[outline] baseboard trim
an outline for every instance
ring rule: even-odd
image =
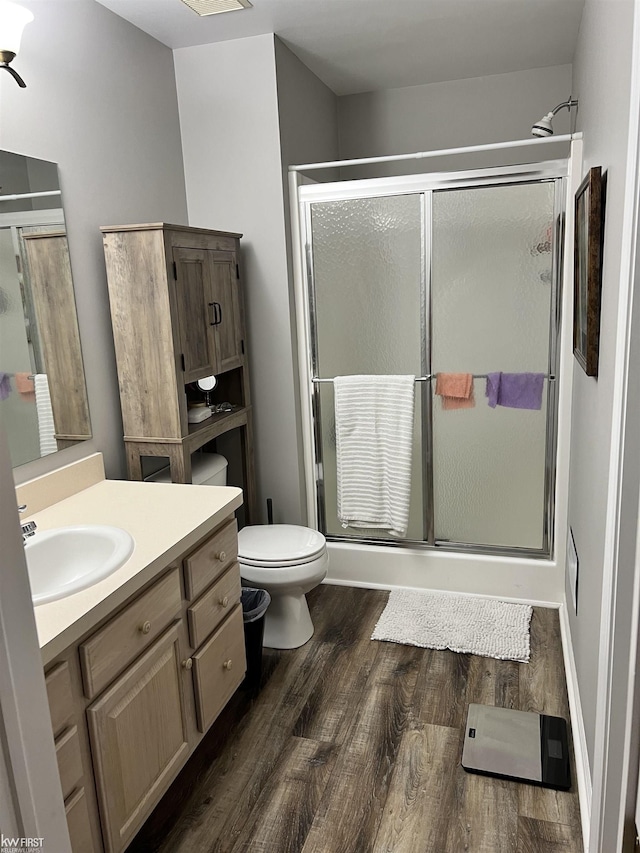
[[[443,595],[462,596],[500,601],[555,609],[559,609],[563,606],[557,601],[534,600],[527,598],[519,598],[506,596],[449,590],[437,588],[419,587],[413,587],[402,584],[392,584],[346,579],[332,578],[328,577],[322,582],[327,585],[345,586],[359,588],[388,591],[400,589],[405,590],[409,589],[421,592],[437,593]]]
[[[565,672],[571,721],[580,807],[584,851],[589,850],[589,839],[591,812],[592,786],[588,752],[574,655],[566,600],[559,608],[559,615]]]

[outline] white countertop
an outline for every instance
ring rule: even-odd
[[[242,504],[242,492],[239,488],[137,482],[133,481],[103,480],[21,521],[36,520],[39,531],[78,524],[105,524],[123,528],[129,532],[135,541],[134,551],[126,563],[109,577],[84,590],[62,599],[35,607],[36,623],[43,664],[47,664],[140,589],[173,560],[194,546]]]

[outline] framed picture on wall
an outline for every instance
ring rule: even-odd
[[[590,169],[575,196],[574,290],[574,354],[578,362],[588,376],[597,376],[602,272],[602,237],[603,219],[602,176],[600,167],[595,167]]]

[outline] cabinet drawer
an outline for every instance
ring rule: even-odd
[[[65,803],[65,807],[68,829],[73,853],[94,853],[95,849],[84,788],[79,788]]]
[[[232,519],[184,560],[186,596],[189,600],[193,600],[202,592],[227,568],[237,561],[237,525],[235,519]]]
[[[206,732],[242,681],[246,670],[246,662],[242,610],[238,604],[230,616],[204,646],[193,657],[194,685],[198,726],[200,732]]]
[[[74,709],[71,690],[71,679],[68,662],[63,662],[52,668],[45,676],[45,681],[54,737],[58,736],[72,721],[74,714]]]
[[[63,797],[66,800],[82,780],[83,772],[80,748],[80,742],[77,727],[74,725],[61,734],[55,741],[56,754]]]
[[[236,563],[188,610],[189,635],[192,648],[197,649],[202,643],[231,611],[240,600],[241,594],[241,584],[239,567]]]
[[[161,634],[179,612],[181,605],[181,592],[178,568],[168,573],[83,644],[79,648],[85,695],[90,699],[94,697],[103,689]]]

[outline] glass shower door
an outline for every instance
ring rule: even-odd
[[[433,193],[431,305],[432,317],[432,372],[474,373],[475,408],[445,411],[440,398],[433,396],[433,456],[435,531],[436,541],[539,550],[546,547],[545,518],[549,477],[547,461],[548,429],[547,409],[554,391],[545,377],[541,409],[489,408],[485,394],[487,372],[552,374],[550,347],[551,323],[556,311],[552,261],[555,185],[554,181],[438,191]]]
[[[311,295],[314,374],[323,379],[352,374],[422,374],[426,349],[424,295],[424,232],[423,197],[420,193],[311,203],[308,217],[313,291]],[[333,384],[329,381],[315,385],[315,417],[317,458],[319,462],[318,491],[320,518],[324,530],[333,537],[346,534],[337,517],[336,451]],[[416,387],[410,515],[406,538],[420,540],[424,537],[422,410],[419,382]],[[389,538],[387,533],[349,528],[349,538]]]

